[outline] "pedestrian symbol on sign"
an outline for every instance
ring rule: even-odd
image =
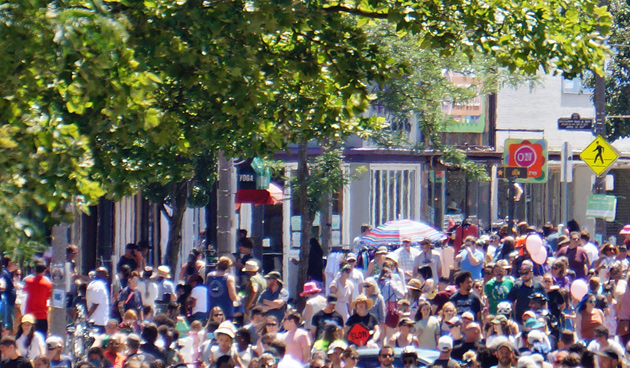
[[[600,144],[598,143],[596,147],[593,151],[593,152],[597,152],[597,153],[593,161],[595,164],[597,161],[598,159],[598,157],[602,164],[604,163],[603,157],[604,147]]]
[[[618,158],[619,156],[615,148],[602,137],[598,136],[580,153],[580,158],[595,172],[597,176],[600,176],[609,169]]]

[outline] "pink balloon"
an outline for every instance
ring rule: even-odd
[[[533,261],[537,264],[541,265],[545,263],[547,259],[547,249],[543,247],[541,247],[538,253],[534,254],[530,254]]]
[[[571,294],[576,300],[580,300],[587,294],[588,290],[588,286],[585,280],[581,279],[576,279],[571,285]]]
[[[532,256],[540,252],[540,251],[543,247],[543,243],[541,238],[539,236],[535,235],[531,235],[527,237],[526,242],[526,246],[527,250]]]

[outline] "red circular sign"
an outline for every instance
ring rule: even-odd
[[[536,162],[537,158],[537,154],[535,150],[531,146],[527,145],[523,145],[517,149],[514,153],[514,159],[517,165],[521,167],[530,167]]]

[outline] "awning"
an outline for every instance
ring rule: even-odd
[[[235,197],[235,204],[247,203],[260,204],[274,205],[282,202],[283,198],[283,189],[278,185],[272,182],[270,182],[267,190],[247,189],[241,189],[237,190]]]

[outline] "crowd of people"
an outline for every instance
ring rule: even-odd
[[[451,253],[429,239],[404,238],[397,249],[384,246],[369,248],[358,236],[353,249],[341,253],[341,257],[328,257],[329,265],[303,285],[304,307],[299,310],[284,286],[284,279],[279,271],[261,272],[261,262],[252,256],[253,242],[245,236],[238,237],[236,254],[221,256],[211,271],[207,268],[200,251],[193,249],[186,263],[175,273],[166,264],[153,268],[147,260],[148,245],[128,244],[113,272],[102,265],[85,276],[77,273],[73,264],[79,250],[70,244],[66,249],[67,310],[70,323],[91,323],[97,333],[84,356],[68,356],[64,337],[51,335],[48,330],[48,308],[52,290],[47,263],[37,260],[31,274],[22,279],[18,266],[5,255],[0,280],[2,299],[1,368],[157,368],[182,366],[259,368],[308,367],[353,368],[364,349],[375,349],[380,367],[391,368],[398,353],[404,367],[418,367],[426,351],[440,353],[427,364],[433,368],[570,368],[579,367],[616,368],[626,364],[630,337],[630,293],[626,293],[629,261],[627,245],[593,243],[587,231],[557,232],[550,224],[539,230],[521,222],[512,233],[506,227],[495,233],[450,240]]]

